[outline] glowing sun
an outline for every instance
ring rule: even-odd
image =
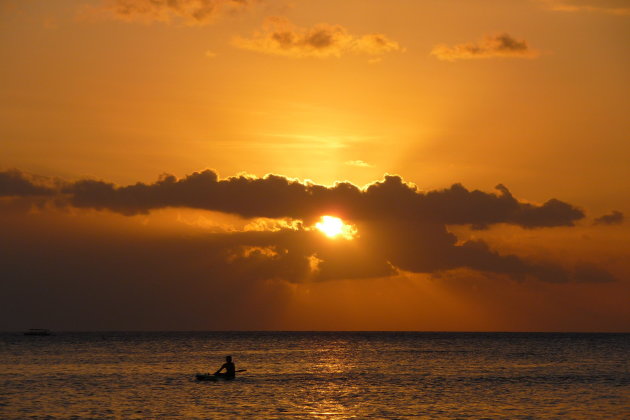
[[[315,224],[315,227],[329,238],[335,238],[341,236],[347,239],[352,239],[357,230],[352,226],[345,224],[339,217],[329,216],[326,215],[321,217],[321,221]]]

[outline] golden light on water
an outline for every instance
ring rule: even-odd
[[[324,215],[319,222],[315,224],[315,228],[321,232],[328,237],[333,239],[336,238],[341,237],[345,239],[353,239],[357,232],[356,228],[354,226],[344,223],[342,219],[334,216]]]

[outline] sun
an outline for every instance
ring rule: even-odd
[[[321,217],[321,221],[315,224],[315,227],[325,235],[330,238],[336,238],[341,236],[347,239],[352,239],[356,233],[356,229],[352,226],[344,223],[342,219],[332,216],[325,215]]]
[[[341,234],[343,231],[344,222],[341,219],[333,216],[322,216],[321,221],[314,226],[327,236],[332,238],[337,236]]]

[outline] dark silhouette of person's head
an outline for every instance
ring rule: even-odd
[[[233,362],[232,361],[232,357],[230,356],[226,356],[226,361],[229,363]]]

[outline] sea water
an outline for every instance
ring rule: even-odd
[[[508,418],[512,419],[547,418],[630,418],[630,334],[457,333],[331,332],[185,332],[61,333],[43,337],[0,333],[0,419],[44,418],[279,418]],[[232,355],[238,369],[248,369],[232,381],[196,382],[194,373],[213,372],[222,364],[226,355]]]

